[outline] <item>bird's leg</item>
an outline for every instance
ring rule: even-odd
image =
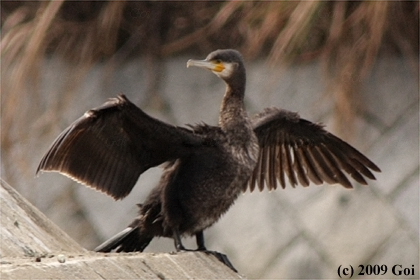
[[[178,229],[174,229],[173,232],[173,236],[175,247],[178,252],[180,251],[184,251],[186,250],[182,243],[179,231]]]
[[[197,247],[197,251],[205,251],[207,250],[205,246],[204,237],[203,231],[200,231],[196,233],[196,239]]]
[[[229,260],[226,255],[220,253],[215,251],[209,251],[205,248],[203,231],[200,231],[196,233],[197,251],[204,251],[204,253],[209,254],[214,256],[220,261],[230,268],[235,272],[237,272],[237,271],[233,266]],[[182,243],[179,231],[178,229],[174,229],[173,232],[173,240],[174,238],[175,247],[178,252],[183,251],[192,251],[185,249],[185,248]]]
[[[197,247],[198,245],[197,251],[204,251],[204,253],[209,254],[214,256],[220,261],[230,268],[235,272],[238,272],[233,266],[232,264],[227,257],[227,256],[221,253],[214,251],[208,251],[205,246],[204,237],[203,231],[200,231],[196,233],[196,237]]]

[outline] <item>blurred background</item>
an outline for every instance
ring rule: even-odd
[[[217,125],[219,108],[225,85],[212,73],[185,68],[188,58],[203,59],[211,51],[222,48],[236,48],[244,54],[248,74],[246,104],[251,115],[272,106],[299,112],[301,117],[326,124],[327,129],[349,142],[373,160],[383,171],[367,187],[355,184],[354,191],[335,186],[291,187],[273,192],[245,193],[222,219],[205,233],[208,248],[225,253],[240,272],[250,278],[335,278],[338,265],[400,264],[404,267],[416,266],[416,274],[404,278],[419,278],[419,3],[400,1],[196,1],[192,2],[128,1],[1,1],[1,176],[83,246],[90,249],[124,228],[136,215],[136,203],[140,203],[159,179],[161,168],[153,168],[142,175],[132,193],[122,201],[116,201],[56,173],[46,173],[36,179],[35,172],[41,158],[57,135],[87,110],[100,105],[108,98],[122,92],[149,114],[176,125],[201,122]],[[174,251],[173,242],[169,239],[155,239],[146,251]],[[194,249],[195,241],[189,239],[187,243]],[[398,277],[388,272],[386,278]]]

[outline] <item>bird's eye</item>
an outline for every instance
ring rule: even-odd
[[[222,62],[221,59],[216,59],[214,62],[218,64]]]

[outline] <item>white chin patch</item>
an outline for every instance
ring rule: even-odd
[[[236,68],[236,63],[226,63],[224,64],[225,68],[223,71],[219,72],[213,71],[217,76],[223,79],[224,78],[229,78],[232,74],[233,72]]]

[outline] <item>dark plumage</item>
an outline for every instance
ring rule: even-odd
[[[284,189],[287,180],[293,186],[300,184],[307,187],[311,181],[317,185],[324,182],[340,184],[347,188],[353,187],[345,173],[361,184],[367,184],[365,178],[376,179],[371,171],[381,171],[376,165],[350,145],[324,130],[320,125],[301,119],[298,114],[274,108],[268,109],[249,120],[244,105],[245,82],[246,78],[242,56],[236,50],[218,50],[210,53],[204,61],[189,60],[187,66],[195,66],[209,69],[226,82],[227,87],[220,111],[219,126],[198,125],[185,128],[170,125],[149,116],[133,104],[123,95],[111,99],[103,105],[86,113],[60,134],[42,160],[37,171],[58,171],[84,184],[102,191],[116,199],[120,199],[128,195],[139,177],[146,169],[167,162],[161,180],[140,207],[139,215],[128,228],[98,247],[96,251],[142,251],[155,236],[173,237],[177,250],[182,250],[181,235],[196,235],[199,250],[205,250],[203,231],[217,221],[229,208],[242,191],[267,188],[276,190],[278,182]]]

